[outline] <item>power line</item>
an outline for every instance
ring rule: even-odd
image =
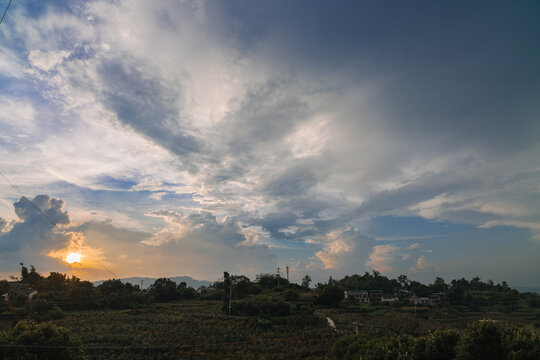
[[[32,201],[25,196],[0,170],[0,176],[4,178],[11,187],[18,193],[33,207],[46,219],[54,226],[55,228],[57,224],[37,205]],[[117,274],[116,274],[107,267],[100,261],[96,258],[95,260],[98,264],[111,274],[112,274],[114,278],[119,278]],[[83,247],[79,245],[75,240],[71,242],[76,245],[81,251],[85,253],[85,255],[89,257],[89,255]]]
[[[6,8],[0,21],[0,25],[2,23],[7,12],[9,8],[12,1],[13,0],[9,0],[9,2]]]

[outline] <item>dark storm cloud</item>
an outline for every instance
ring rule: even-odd
[[[264,187],[264,192],[269,195],[277,197],[290,197],[294,198],[306,193],[309,189],[317,184],[317,178],[311,169],[304,167],[299,167],[293,166],[288,168],[284,171],[271,179]]]
[[[188,135],[182,125],[182,119],[177,107],[181,97],[180,90],[177,85],[173,86],[168,84],[166,80],[156,75],[140,70],[145,66],[126,54],[119,54],[116,58],[106,59],[100,64],[98,72],[102,82],[101,96],[103,104],[108,108],[116,113],[120,121],[178,155],[186,155],[200,151],[200,145],[194,136]]]
[[[290,155],[289,149],[283,144],[285,137],[293,131],[298,124],[307,118],[312,111],[302,98],[301,90],[290,81],[276,78],[265,82],[250,85],[242,98],[231,100],[231,109],[222,123],[218,125],[214,131],[215,135],[207,146],[214,151],[206,153],[206,157],[200,159],[214,164],[212,172],[208,174],[207,181],[218,183],[243,178],[252,168],[261,164],[261,160],[270,155],[279,156],[284,159]]]
[[[540,84],[540,44],[537,40],[540,27],[535,15],[540,10],[538,2],[524,2],[518,3],[492,2],[488,5],[468,2],[452,3],[428,2],[342,2],[335,4],[308,1],[240,2],[232,4],[206,4],[210,7],[218,7],[222,20],[215,23],[225,29],[222,34],[236,34],[236,41],[247,51],[260,48],[262,43],[272,50],[265,54],[284,69],[311,75],[348,72],[348,82],[382,81],[383,85],[377,101],[385,122],[391,129],[408,137],[432,137],[433,146],[448,148],[472,143],[496,152],[515,151],[534,143],[540,130],[537,119]]]
[[[292,88],[290,83],[276,79],[265,83],[256,85],[249,89],[245,97],[241,101],[237,109],[231,113],[226,121],[227,127],[223,132],[228,138],[228,147],[234,155],[247,155],[257,147],[280,140],[290,132],[298,121],[306,117],[308,110],[307,105],[302,102],[296,89]]]
[[[70,222],[69,217],[67,212],[63,210],[64,202],[60,199],[51,198],[47,195],[38,195],[30,200],[24,196],[14,204],[15,211],[20,221],[14,224],[10,230],[0,234],[0,248],[4,252],[16,252],[24,248],[31,247],[38,252],[48,246],[64,241],[62,237],[57,235],[52,232],[56,225],[64,225]]]

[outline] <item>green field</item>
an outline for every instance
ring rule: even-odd
[[[524,312],[507,313],[495,312],[472,312],[453,309],[450,313],[437,308],[417,315],[394,308],[381,306],[351,306],[338,309],[317,309],[316,314],[321,318],[317,324],[309,325],[299,323],[295,317],[279,317],[271,319],[273,324],[261,324],[261,319],[256,317],[228,316],[221,311],[222,301],[209,301],[191,300],[152,305],[147,308],[132,310],[106,310],[67,312],[63,319],[56,320],[55,324],[65,327],[82,340],[85,354],[88,359],[144,359],[148,358],[167,359],[267,359],[325,358],[331,346],[338,338],[355,332],[354,322],[363,323],[358,331],[370,336],[423,335],[433,330],[443,328],[464,328],[470,323],[486,318],[531,327],[536,315]],[[339,331],[333,330],[326,321],[326,317],[332,317]]]

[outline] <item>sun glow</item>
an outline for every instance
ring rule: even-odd
[[[82,255],[79,254],[74,252],[72,252],[68,254],[65,259],[66,262],[71,264],[74,263],[80,263]]]

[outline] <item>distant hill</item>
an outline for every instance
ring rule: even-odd
[[[177,284],[179,284],[182,282],[186,282],[187,286],[191,287],[195,289],[199,288],[201,286],[208,286],[214,283],[209,281],[203,280],[197,280],[192,278],[188,276],[177,276],[169,278]],[[123,278],[119,280],[126,284],[128,282],[134,285],[141,285],[142,280],[142,289],[146,289],[155,282],[158,278],[140,277],[131,277],[129,278]],[[100,280],[92,283],[96,286],[101,284],[106,280]]]
[[[540,294],[540,288],[536,287],[531,287],[517,286],[513,286],[514,289],[518,290],[518,291],[523,293],[524,292],[529,292],[536,293]]]

